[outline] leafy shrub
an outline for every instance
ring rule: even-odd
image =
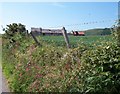
[[[11,23],[13,24],[7,25],[6,29],[4,29],[5,33],[3,36],[4,38],[8,39],[10,45],[15,45],[16,42],[22,41],[23,38],[26,38],[27,34],[28,36],[28,32],[25,27],[25,26],[20,23],[19,24],[15,23]]]
[[[118,46],[120,47],[120,25],[117,29],[116,35],[117,41]]]
[[[110,44],[106,44],[105,46],[100,46],[95,49],[87,51],[84,53],[81,59],[82,59],[81,66],[83,66],[79,73],[80,79],[82,79],[82,82],[84,86],[82,87],[84,92],[100,92],[112,94],[116,93],[117,94],[120,92],[119,88],[120,86],[120,48],[118,46]]]

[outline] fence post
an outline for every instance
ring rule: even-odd
[[[31,31],[30,33],[31,35],[38,46],[41,46],[37,39]]]
[[[68,49],[69,48],[70,48],[69,40],[65,27],[63,27],[62,30],[63,35]]]

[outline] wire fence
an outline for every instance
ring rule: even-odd
[[[87,43],[89,44],[90,41],[92,41],[91,43],[96,42],[94,41],[98,39],[96,38],[100,39],[98,38],[102,39],[100,37],[89,37],[89,40],[87,37],[84,37],[84,39],[82,38],[74,37],[76,38],[69,36],[68,35],[68,34],[65,28],[66,27],[74,26],[87,25],[100,23],[104,23],[112,21],[114,21],[113,25],[108,29],[112,32],[115,30],[115,26],[116,27],[119,20],[101,20],[103,21],[98,21],[88,22],[76,24],[64,25],[64,26],[66,26],[61,29],[58,30],[61,30],[63,37],[60,38],[59,36],[54,37],[50,38],[52,36],[48,37],[44,36],[42,37],[42,41],[47,41],[47,43],[51,43],[49,42],[54,43],[55,43],[57,39],[57,44],[64,44],[62,45],[66,44],[67,48],[70,48],[72,45],[71,44],[74,39],[73,45],[74,44],[77,43],[75,40],[79,40],[79,42],[81,42],[86,39],[86,41],[89,41]],[[34,34],[31,34],[33,37],[35,41],[39,46],[40,42],[41,41],[38,41],[36,37],[35,38]],[[53,27],[48,27],[50,28],[59,28],[57,27],[61,28],[62,26],[61,24],[61,26]],[[101,37],[105,39],[104,40],[109,37]],[[64,39],[64,43],[63,40],[61,39]],[[51,31],[52,29],[49,30]],[[50,40],[51,38],[51,42]],[[58,40],[59,38],[59,42]],[[109,41],[111,41],[110,39]],[[53,39],[54,38],[56,39]],[[62,40],[62,43],[61,41]],[[91,38],[91,40],[90,39]]]
[[[66,27],[77,26],[88,25],[101,23],[113,22],[114,23],[119,21],[117,20],[109,19],[111,20],[107,20],[95,21],[86,22],[74,24],[70,24],[57,26],[52,27],[54,26],[50,27],[47,28],[55,28]]]

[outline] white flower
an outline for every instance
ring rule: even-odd
[[[107,46],[106,49],[109,49],[110,47],[111,46]]]

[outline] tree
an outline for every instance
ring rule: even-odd
[[[13,23],[9,25],[8,24],[5,30],[4,28],[6,38],[9,39],[10,43],[14,43],[24,37],[28,34],[28,32],[25,27],[25,25],[20,24],[22,23],[16,24],[18,23]]]

